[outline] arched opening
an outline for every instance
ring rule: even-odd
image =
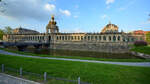
[[[113,36],[113,41],[116,41],[116,36]]]
[[[106,36],[103,36],[103,40],[106,40]]]
[[[109,41],[111,41],[111,36],[109,36]]]
[[[120,41],[120,36],[118,36],[118,41]]]

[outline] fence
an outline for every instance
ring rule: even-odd
[[[21,77],[26,76],[24,75],[33,76],[37,78],[43,79],[43,81],[42,79],[43,83],[48,83],[46,82],[50,79],[53,79],[62,81],[67,82],[70,84],[89,84],[91,83],[82,82],[80,79],[80,77],[77,78],[77,80],[71,80],[63,78],[50,76],[50,75],[46,73],[48,72],[44,72],[44,74],[40,74],[29,72],[22,70],[24,69],[20,67],[20,69],[16,69],[8,67],[6,67],[3,63],[1,66],[1,71],[2,73],[7,72],[12,72],[20,76]]]

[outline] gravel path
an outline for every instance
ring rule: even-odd
[[[0,50],[0,54],[2,54],[14,56],[27,57],[33,58],[46,59],[50,59],[59,60],[72,61],[85,62],[95,63],[99,63],[112,64],[122,65],[135,66],[143,66],[150,67],[150,62],[113,62],[105,61],[101,61],[87,60],[73,59],[64,58],[60,58],[48,57],[43,57],[35,56],[23,55],[9,52],[2,50]]]

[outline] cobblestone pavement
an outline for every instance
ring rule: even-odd
[[[141,66],[150,67],[150,62],[113,62],[105,61],[101,61],[87,60],[73,59],[64,58],[60,58],[48,57],[43,57],[35,56],[23,55],[9,52],[2,50],[0,50],[0,54],[10,55],[13,56],[17,56],[26,57],[33,58],[46,59],[60,60],[70,61],[74,61],[83,62],[95,63],[99,63],[112,64],[121,65],[134,66]]]

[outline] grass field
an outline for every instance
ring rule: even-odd
[[[63,58],[77,59],[87,60],[91,60],[104,61],[108,61],[121,62],[150,62],[150,59],[142,59],[138,58],[126,59],[127,58],[121,59],[113,59],[101,58],[87,57],[73,56],[58,56],[46,55],[36,54],[25,52],[18,51],[10,49],[4,49],[0,48],[3,50],[4,50],[15,53],[27,55],[37,56],[44,57],[50,57]]]
[[[130,50],[137,52],[146,53],[144,54],[149,54],[150,56],[150,45],[148,46],[144,46],[134,47]]]
[[[20,68],[18,67],[22,67],[24,71],[28,71],[36,73],[42,74],[45,72],[46,72],[50,75],[56,77],[60,77],[70,79],[76,79],[80,76],[82,81],[88,82],[92,84],[149,84],[150,82],[150,67],[139,67],[123,66],[119,65],[103,64],[94,63],[78,62],[67,61],[53,60],[41,59],[37,59],[21,57],[16,57],[4,55],[0,55],[0,64],[6,64],[4,65],[10,67],[18,69]],[[55,82],[55,81],[52,83],[56,84]],[[57,83],[57,84],[61,84],[62,83]]]

